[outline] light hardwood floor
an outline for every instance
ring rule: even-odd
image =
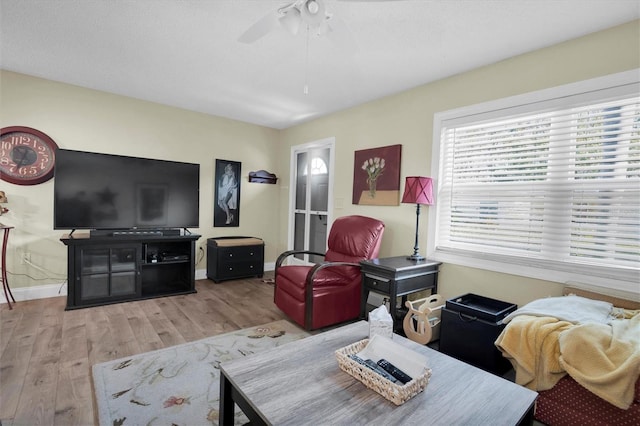
[[[216,284],[208,280],[196,281],[196,294],[159,298],[69,311],[65,311],[66,297],[60,297],[19,302],[10,311],[5,303],[0,306],[0,421],[2,426],[16,425],[96,425],[91,372],[93,364],[166,347],[286,318],[273,302],[273,286],[257,278],[224,282]]]

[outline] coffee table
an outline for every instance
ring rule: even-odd
[[[368,322],[360,321],[277,347],[279,348],[220,364],[220,425],[232,425],[234,420],[234,403],[238,405],[253,424],[300,425],[343,424],[347,425],[370,424],[391,425],[395,424],[446,425],[464,424],[473,425],[502,425],[531,424],[533,420],[533,408],[537,393],[395,334],[393,341],[427,356],[432,373],[430,382],[425,390],[401,406],[396,406],[339,368],[334,351],[368,337]]]

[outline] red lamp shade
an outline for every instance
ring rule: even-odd
[[[427,205],[433,205],[433,186],[432,179],[428,177],[411,176],[406,178],[405,190],[402,199],[402,203],[420,204]]]

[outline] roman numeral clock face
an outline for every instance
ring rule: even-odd
[[[0,147],[0,176],[2,180],[19,185],[32,185],[44,182],[53,177],[55,160],[55,153],[58,146],[49,136],[35,129],[27,127],[14,126],[0,129],[1,138]]]

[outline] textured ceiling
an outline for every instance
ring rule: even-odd
[[[239,43],[237,38],[255,22],[288,2],[261,0],[0,0],[0,65],[2,69],[275,128],[285,128],[305,121],[429,82],[640,18],[640,0],[410,0],[370,1],[324,0],[327,9],[347,30],[333,32],[331,37],[306,36],[304,30],[295,37],[280,27],[251,44]],[[349,39],[354,42],[356,50],[349,48]],[[302,92],[307,83],[308,95]]]

